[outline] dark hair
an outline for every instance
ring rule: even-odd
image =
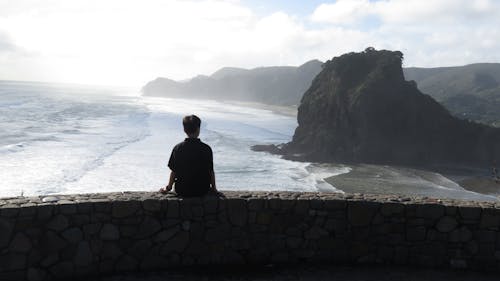
[[[184,132],[187,134],[192,134],[196,132],[196,130],[200,128],[201,122],[200,118],[195,115],[188,115],[183,118],[183,122]]]

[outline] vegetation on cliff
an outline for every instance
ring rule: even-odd
[[[188,81],[182,82],[178,82],[165,78],[158,78],[146,84],[142,89],[143,94],[149,96],[154,96],[184,98],[196,98],[222,100],[245,101],[256,102],[273,105],[297,105],[304,92],[310,85],[312,80],[321,70],[322,61],[312,60],[298,67],[288,67],[284,66],[276,67],[263,67],[252,69],[230,68],[228,67],[220,69],[210,76],[206,76],[200,75]]]
[[[436,163],[471,164],[487,164],[496,159],[500,159],[500,130],[454,117],[441,105],[428,95],[422,94],[414,81],[406,81],[401,67],[403,56],[399,51],[376,50],[369,48],[363,52],[347,54],[334,58],[323,65],[323,69],[313,81],[310,88],[305,92],[298,110],[298,126],[291,142],[283,146],[279,152],[290,158],[324,162],[333,161],[349,161],[373,163],[426,164]],[[261,150],[266,148],[257,147]]]

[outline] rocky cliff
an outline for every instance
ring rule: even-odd
[[[350,53],[334,58],[323,65],[323,69],[313,81],[310,88],[305,92],[298,110],[298,126],[291,142],[283,146],[278,152],[289,158],[326,162],[331,161],[349,161],[373,163],[391,163],[424,165],[434,163],[451,164],[487,164],[495,159],[500,159],[500,130],[453,117],[445,108],[429,96],[421,93],[414,81],[406,81],[401,67],[403,56],[400,51],[377,51],[370,48],[360,53]],[[261,150],[267,148],[256,147]]]

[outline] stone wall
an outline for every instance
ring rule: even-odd
[[[168,194],[135,193],[118,193],[58,196],[59,201],[50,203],[39,197],[0,198],[0,280],[52,280],[80,276],[110,274],[120,272],[165,269],[182,265],[291,263],[300,262],[357,263],[371,263],[496,270],[500,269],[500,204],[370,195],[350,195],[319,193],[275,193],[225,192],[226,198],[208,196],[203,198],[181,199]]]

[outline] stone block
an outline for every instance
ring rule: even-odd
[[[156,219],[151,217],[145,217],[139,227],[139,232],[138,230],[136,237],[140,239],[141,239],[152,236],[153,235],[160,231],[162,227],[161,223]]]
[[[307,239],[318,239],[323,236],[326,236],[330,233],[324,229],[316,225],[312,227],[304,233],[304,238]]]
[[[40,268],[30,267],[27,271],[26,276],[27,280],[30,281],[42,281],[46,279],[46,272]]]
[[[427,231],[425,227],[423,226],[418,226],[414,227],[409,227],[407,228],[406,237],[407,241],[423,241],[426,239]]]
[[[388,216],[400,215],[404,214],[405,208],[406,207],[402,204],[398,203],[383,203],[381,207],[380,212],[382,215],[387,217]]]
[[[89,242],[85,241],[81,241],[80,243],[79,241],[77,248],[74,258],[74,264],[77,266],[87,266],[91,264],[93,260],[93,257]]]
[[[189,233],[184,231],[182,231],[178,233],[166,243],[162,246],[160,252],[163,257],[172,253],[179,253],[183,251],[188,246],[189,242]]]
[[[167,258],[157,255],[147,255],[142,261],[140,265],[140,269],[143,270],[152,270],[165,268],[165,266],[169,264],[169,260]]]
[[[472,232],[465,226],[463,226],[459,228],[454,230],[450,233],[449,240],[451,242],[467,242],[471,240],[472,238]]]
[[[72,243],[77,243],[83,240],[83,233],[80,228],[75,227],[62,231],[61,236],[69,242]]]
[[[366,226],[371,224],[372,219],[378,210],[379,204],[371,202],[355,201],[351,201],[353,202],[348,202],[348,209],[347,215],[350,225],[355,226]]]
[[[115,268],[117,272],[131,272],[136,271],[139,265],[138,261],[136,259],[129,255],[125,255],[118,259],[116,263]]]
[[[157,243],[161,243],[167,241],[175,235],[180,231],[180,227],[179,226],[175,226],[168,229],[164,230],[163,230],[156,234],[153,240]]]
[[[246,205],[246,200],[242,199],[234,199],[229,201],[228,202],[228,211],[229,219],[232,224],[236,226],[244,226],[247,222],[248,215],[248,211]]]
[[[59,205],[59,210],[61,214],[68,215],[76,214],[77,212],[77,204],[73,203],[68,203],[70,204],[63,204]]]
[[[103,240],[107,241],[118,240],[120,237],[120,233],[118,228],[113,224],[104,224],[100,232],[100,238]]]
[[[0,249],[5,247],[9,244],[13,231],[13,225],[10,221],[6,219],[0,218]]]
[[[58,252],[58,251],[63,249],[68,246],[68,242],[58,236],[55,232],[51,231],[47,231],[41,238],[40,243],[43,252],[48,253]]]
[[[480,218],[482,209],[478,207],[474,207],[462,206],[458,208],[458,212],[462,219],[463,218],[465,220],[477,220]]]
[[[69,226],[69,221],[67,217],[63,215],[57,215],[49,221],[46,225],[47,229],[53,230],[58,232],[67,229]]]
[[[64,279],[73,276],[75,269],[73,263],[68,261],[63,261],[54,265],[49,268],[49,272],[57,279]]]
[[[416,216],[420,218],[428,219],[432,220],[436,220],[440,218],[445,215],[445,206],[437,204],[422,204],[416,206]]]
[[[123,252],[116,242],[104,242],[102,248],[102,252],[100,256],[100,259],[104,259],[115,260],[120,257],[123,253]]]
[[[17,233],[12,240],[9,247],[10,252],[19,253],[26,253],[30,251],[32,247],[32,244],[29,238],[23,233]]]
[[[500,217],[497,213],[487,209],[482,211],[480,222],[480,227],[484,229],[498,229],[500,218]]]
[[[458,224],[457,220],[453,217],[449,216],[445,216],[441,218],[438,221],[436,225],[436,229],[441,232],[446,233],[453,231],[458,225]]]
[[[123,218],[131,216],[135,214],[138,210],[140,206],[139,207],[139,202],[135,201],[116,201],[112,203],[112,216],[115,218]]]
[[[178,218],[179,216],[179,202],[175,200],[169,200],[168,202],[166,216],[168,218]]]
[[[157,212],[161,210],[161,202],[157,199],[147,199],[142,202],[143,209],[150,212]]]
[[[265,206],[266,200],[258,198],[253,198],[248,200],[248,209],[252,211],[259,211],[263,210]]]

